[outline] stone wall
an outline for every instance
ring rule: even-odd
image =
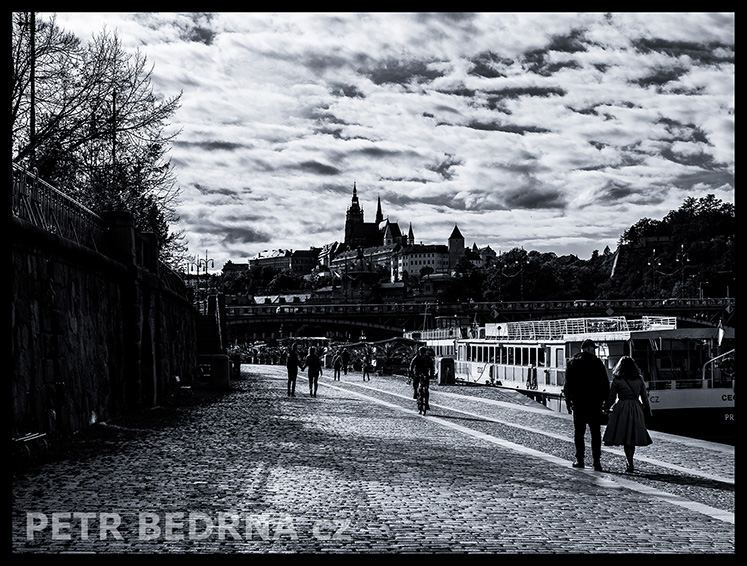
[[[177,376],[182,385],[189,384],[197,377],[197,367],[195,309],[187,299],[187,292],[181,279],[157,262],[155,243],[148,235],[137,234],[128,215],[111,215],[107,239],[97,251],[76,244],[15,217],[11,218],[12,365],[11,396],[13,436],[34,432],[75,432],[95,422],[108,420],[123,413],[159,405],[176,390]]]

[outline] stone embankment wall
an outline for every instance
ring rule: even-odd
[[[19,218],[12,217],[11,291],[12,295],[12,368],[11,397],[13,437],[32,432],[69,433],[128,412],[162,404],[181,385],[188,385],[197,377],[196,314],[181,279],[158,263],[155,242],[146,235],[136,233],[130,215],[109,215],[106,241],[96,251],[38,228]]]

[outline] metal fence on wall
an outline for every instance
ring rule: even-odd
[[[29,222],[38,227],[73,241],[81,245],[98,251],[106,233],[106,225],[98,215],[53,187],[34,174],[16,164],[12,164],[12,211],[13,215]]]

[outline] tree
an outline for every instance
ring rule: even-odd
[[[161,100],[152,92],[151,83],[152,68],[148,70],[146,57],[140,53],[130,54],[124,50],[116,34],[103,31],[85,45],[76,37],[59,29],[53,18],[47,22],[37,19],[33,12],[13,13],[12,45],[12,161],[36,170],[42,178],[95,212],[124,209],[132,214],[139,229],[155,233],[159,239],[161,258],[174,266],[186,250],[180,233],[170,233],[169,226],[177,221],[176,206],[179,192],[167,154],[170,143],[179,133],[166,134],[168,122],[178,108],[181,95]]]

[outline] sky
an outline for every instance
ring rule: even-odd
[[[189,250],[218,272],[226,262],[241,263],[267,249],[306,249],[344,240],[345,213],[355,184],[366,221],[373,222],[379,197],[384,217],[413,232],[417,242],[445,245],[456,224],[469,246],[490,247],[500,254],[516,248],[588,259],[594,251],[615,250],[622,234],[642,218],[661,219],[689,198],[710,195],[734,203],[734,13],[526,13],[188,12],[56,13],[57,25],[87,41],[104,30],[116,32],[125,49],[142,52],[153,67],[152,86],[159,97],[181,96],[181,105],[169,127],[179,131],[169,154],[181,193],[177,211]]]

